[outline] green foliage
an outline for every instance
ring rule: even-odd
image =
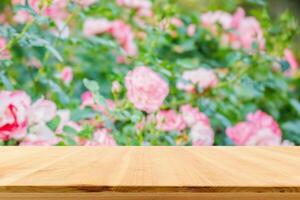
[[[43,96],[56,103],[58,109],[66,109],[71,111],[71,120],[82,126],[80,131],[70,126],[64,126],[59,145],[77,145],[76,137],[91,140],[96,129],[100,127],[110,130],[118,145],[191,145],[188,132],[179,133],[175,131],[168,132],[155,129],[157,124],[149,123],[141,130],[136,127],[144,120],[147,120],[147,114],[135,108],[127,98],[124,78],[129,71],[138,66],[148,66],[160,75],[169,85],[170,92],[161,108],[179,111],[180,105],[191,104],[209,117],[215,133],[215,145],[232,145],[232,141],[226,137],[225,129],[244,120],[248,113],[262,110],[270,114],[278,122],[284,133],[284,139],[290,140],[296,144],[300,144],[300,78],[299,73],[292,77],[285,75],[292,67],[284,58],[284,50],[289,47],[294,37],[300,33],[297,21],[288,11],[275,20],[269,16],[267,0],[249,0],[211,1],[205,9],[214,10],[222,9],[233,13],[238,6],[247,6],[250,13],[259,20],[263,29],[266,47],[265,51],[260,51],[258,43],[253,43],[251,51],[233,48],[222,44],[222,34],[214,34],[201,24],[198,11],[183,10],[185,1],[177,6],[174,1],[153,1],[153,16],[145,20],[145,27],[136,21],[137,10],[118,6],[114,1],[102,0],[88,7],[82,7],[72,2],[67,6],[68,16],[64,21],[64,28],[70,30],[69,37],[62,37],[63,30],[58,30],[55,20],[40,14],[28,4],[13,7],[8,1],[0,1],[0,10],[11,9],[10,18],[18,11],[27,11],[33,19],[24,24],[12,23],[0,26],[0,35],[8,40],[6,48],[11,52],[11,59],[0,61],[0,90],[21,90],[25,91],[35,100]],[[88,37],[83,34],[83,23],[90,18],[104,18],[111,21],[119,19],[130,25],[139,51],[137,56],[127,56],[124,62],[119,62],[118,55],[124,55],[124,49],[111,34],[101,34]],[[210,91],[198,87],[196,93],[186,93],[175,86],[182,78],[183,71],[195,69],[200,67],[215,70],[219,80],[217,86]],[[95,105],[104,106],[103,110],[95,109],[90,106],[80,107],[81,102],[80,95],[87,90],[92,93]],[[74,78],[68,85],[60,78],[60,74],[66,66],[72,67]],[[174,17],[181,18],[183,25],[178,27],[171,24],[166,30],[161,28],[161,21],[169,22]],[[57,130],[62,119],[57,116],[46,124],[53,131]],[[122,89],[114,95],[111,91],[113,80],[121,83]],[[189,24],[195,24],[197,28],[194,35],[188,36],[187,31]],[[0,145],[15,145],[16,141],[12,140],[6,143],[0,141]],[[114,101],[113,110],[108,103],[108,99]],[[40,66],[34,66],[33,61],[37,62]]]

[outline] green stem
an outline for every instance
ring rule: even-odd
[[[7,45],[0,49],[0,53],[1,52],[7,49],[9,50],[12,46],[20,40],[27,32],[33,24],[34,24],[35,20],[30,21],[32,22],[27,23],[21,32],[22,33],[19,33],[16,37],[9,41],[9,43]]]
[[[243,69],[238,72],[238,73],[232,80],[226,81],[217,85],[214,89],[219,89],[230,85],[231,84],[232,84],[236,82],[247,72],[250,67],[244,67],[246,68],[241,68]]]
[[[73,12],[71,14],[66,20],[63,28],[59,31],[58,35],[59,36],[55,39],[54,44],[55,49],[59,41],[59,39],[64,30],[72,19],[73,19],[73,17],[77,15],[77,14],[80,10],[80,8],[77,9]],[[50,56],[50,52],[48,51],[47,50],[46,54],[45,54],[42,62],[42,66],[45,66],[48,61]],[[40,68],[38,73],[35,79],[35,82],[37,82],[41,76],[42,72],[43,68],[44,67]]]
[[[58,37],[57,36],[54,42],[54,47],[56,47],[63,32],[67,26],[73,18],[75,16],[76,16],[81,9],[79,8],[77,9],[73,12],[71,14],[66,20],[64,23],[64,25],[60,31],[59,30]],[[48,62],[50,54],[50,53],[51,52],[47,51],[44,57],[43,61],[43,65],[44,65]]]

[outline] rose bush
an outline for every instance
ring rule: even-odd
[[[227,10],[216,7],[206,12],[184,12],[168,1],[134,0],[5,0],[0,2],[0,145],[72,145],[95,146],[134,145],[193,145],[197,146],[218,145],[300,145],[300,74],[297,56],[292,49],[293,38],[299,33],[298,23],[290,13],[283,13],[279,18],[271,18],[267,12],[268,6],[265,1],[244,1],[247,11],[241,7],[224,6]]]

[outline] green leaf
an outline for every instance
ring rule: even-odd
[[[67,146],[76,146],[77,144],[75,140],[74,141],[73,137],[68,136],[64,136],[64,141]]]
[[[52,53],[55,58],[61,62],[63,62],[63,59],[59,53],[55,48],[50,45],[47,45],[46,48],[48,50]]]
[[[3,70],[2,72],[1,70],[0,75],[0,79],[7,90],[8,90],[12,91],[13,89],[13,87],[9,80],[6,76]]]
[[[78,133],[78,137],[79,136],[83,138],[90,139],[93,137],[94,129],[94,128],[88,125],[85,125],[82,130]]]
[[[295,99],[291,99],[290,102],[290,103],[294,109],[295,109],[299,116],[300,114],[300,102],[299,101]]]
[[[118,45],[116,44],[117,43],[110,40],[97,37],[91,37],[90,40],[91,40],[93,45],[98,44],[99,44],[110,47],[110,48],[114,48],[114,49],[118,48]]]
[[[84,86],[90,91],[93,93],[97,92],[101,89],[100,88],[97,82],[92,80],[86,79],[84,79],[83,82]]]
[[[59,52],[54,48],[50,42],[42,38],[41,38],[37,35],[30,33],[31,34],[27,34],[29,33],[25,34],[23,40],[27,40],[29,41],[29,45],[32,46],[39,47],[43,47],[47,49],[58,61],[63,62],[63,59]],[[19,42],[22,43],[22,41]]]
[[[294,142],[299,145],[300,143],[300,120],[297,120],[293,121],[285,122],[282,126],[282,130],[283,128],[285,138]]]
[[[76,135],[77,135],[77,131],[73,128],[69,126],[64,126],[63,129],[64,132],[73,136]]]
[[[300,120],[295,120],[297,121],[290,121],[283,124],[282,127],[285,131],[295,134],[299,135],[300,138]]]
[[[284,60],[283,60],[279,62],[281,69],[283,72],[289,70],[290,69],[290,65],[288,61]]]
[[[257,4],[257,5],[262,6],[266,6],[267,5],[267,1],[265,0],[246,0],[250,3]]]
[[[60,117],[58,116],[56,116],[56,117],[52,119],[52,120],[47,123],[47,126],[53,131],[55,131],[59,125],[61,121]]]
[[[48,83],[48,84],[52,90],[58,94],[59,96],[60,101],[64,104],[67,104],[70,100],[68,96],[66,94],[61,88],[58,84],[51,80],[46,80],[43,82],[47,83]]]
[[[107,109],[107,104],[105,98],[104,96],[103,98],[103,96],[98,93],[100,92],[96,92],[94,95],[94,98],[97,103],[101,105],[104,105]]]
[[[71,114],[71,120],[77,122],[83,119],[87,119],[94,118],[97,114],[96,112],[91,109],[85,108],[86,109],[81,109],[73,110]]]

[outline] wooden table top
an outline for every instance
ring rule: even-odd
[[[110,191],[122,192],[126,191],[133,192],[247,192],[300,192],[300,148],[296,147],[170,147],[0,147],[0,193],[11,192],[78,192],[95,192]]]

